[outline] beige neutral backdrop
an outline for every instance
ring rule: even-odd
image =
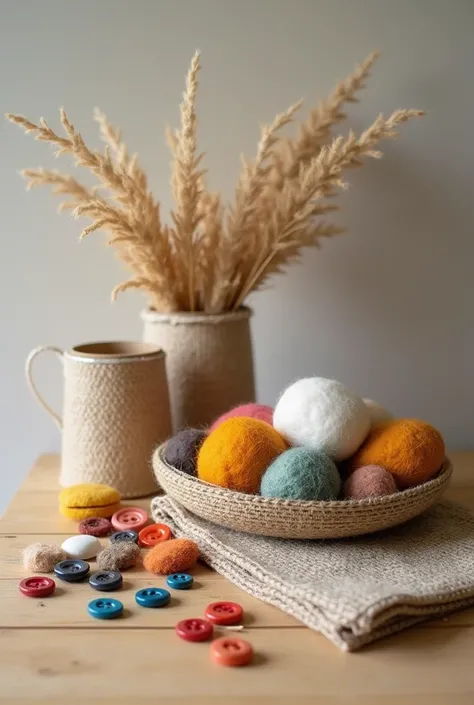
[[[424,121],[404,127],[401,141],[385,145],[386,158],[352,174],[352,189],[340,199],[349,233],[325,244],[320,251],[306,251],[302,262],[251,301],[255,309],[253,327],[259,400],[272,404],[286,383],[305,374],[339,378],[363,394],[380,400],[397,414],[423,417],[440,427],[451,447],[473,447],[474,409],[473,356],[474,348],[473,124],[474,2],[467,0],[265,0],[1,0],[0,5],[0,108],[38,119],[42,115],[58,126],[57,108],[63,104],[88,141],[98,143],[91,110],[97,104],[123,127],[130,147],[139,153],[166,211],[169,206],[169,159],[163,136],[166,123],[176,124],[185,71],[195,48],[201,48],[203,69],[199,103],[201,147],[206,151],[211,185],[231,197],[241,152],[253,155],[260,124],[301,96],[314,102],[375,47],[384,51],[361,103],[350,110],[353,127],[361,130],[380,112],[402,107],[422,107],[429,112]],[[23,377],[23,361],[30,348],[43,342],[65,346],[93,339],[138,338],[142,332],[138,314],[144,300],[137,294],[125,294],[112,306],[108,294],[125,275],[99,234],[78,245],[79,224],[55,213],[55,204],[46,189],[27,194],[16,170],[23,166],[54,165],[47,146],[24,136],[14,125],[0,125],[1,278],[0,505],[4,505],[38,452],[59,448],[58,431],[28,395]],[[59,364],[53,359],[37,365],[41,386],[59,408],[61,387]]]

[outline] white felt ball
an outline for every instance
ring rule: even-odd
[[[101,549],[101,543],[97,538],[89,535],[80,535],[82,534],[70,537],[63,542],[61,546],[62,549],[70,558],[88,560],[86,559],[94,558]]]
[[[377,402],[373,400],[368,398],[364,398],[363,400],[368,410],[371,423],[372,427],[376,425],[385,421],[393,420],[393,415],[386,409]]]
[[[324,452],[336,461],[342,461],[353,455],[367,437],[371,425],[368,410],[362,399],[349,390],[339,381],[315,377],[301,379],[287,388],[280,398],[275,409],[273,420],[274,428],[282,434],[291,445],[306,446],[315,450]]]

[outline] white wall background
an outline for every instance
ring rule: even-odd
[[[384,52],[361,103],[351,109],[351,124],[360,131],[379,113],[402,107],[426,108],[429,117],[404,127],[400,141],[384,145],[386,158],[351,174],[352,189],[340,199],[349,233],[326,243],[321,250],[305,252],[303,262],[251,301],[256,311],[253,326],[259,399],[271,404],[288,381],[308,373],[336,377],[400,414],[422,417],[439,426],[451,447],[472,448],[474,421],[474,345],[473,120],[474,3],[469,0],[266,0],[0,0],[0,108],[38,119],[42,115],[58,127],[57,108],[64,105],[88,142],[99,144],[91,110],[97,104],[122,126],[131,149],[138,151],[165,210],[169,207],[169,159],[164,140],[164,125],[176,123],[185,73],[195,47],[201,48],[203,68],[199,101],[201,147],[206,150],[211,184],[230,198],[237,174],[239,153],[254,154],[259,122],[271,120],[275,113],[303,95],[310,102],[325,94],[376,46]],[[95,339],[140,337],[140,294],[126,294],[111,306],[108,293],[125,275],[98,234],[78,245],[79,224],[56,214],[52,197],[44,189],[26,193],[16,169],[27,166],[53,166],[48,146],[26,137],[14,125],[0,125],[1,278],[1,372],[0,411],[1,465],[0,506],[5,504],[39,452],[59,449],[58,431],[28,395],[23,376],[24,359],[31,347],[44,342],[64,346]],[[61,391],[59,364],[53,359],[38,365],[39,377],[49,399],[59,407]],[[67,158],[56,166],[68,167]]]

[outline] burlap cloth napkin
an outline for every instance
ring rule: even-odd
[[[350,539],[316,541],[286,540],[257,536],[231,530],[208,522],[190,513],[173,499],[166,496],[152,500],[152,513],[155,521],[167,523],[176,535],[192,538],[198,543],[202,558],[215,570],[252,595],[283,610],[309,627],[322,633],[342,650],[351,651],[382,637],[394,633],[430,617],[441,616],[474,604],[474,516],[468,509],[451,502],[443,502],[406,524],[378,534]]]

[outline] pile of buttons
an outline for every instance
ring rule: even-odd
[[[79,526],[80,536],[71,537],[62,544],[69,558],[56,564],[54,574],[59,580],[70,583],[79,583],[87,579],[91,588],[100,592],[109,592],[120,589],[123,583],[122,573],[117,570],[104,570],[90,573],[90,565],[84,558],[94,558],[101,546],[97,537],[106,535],[115,530],[109,537],[111,543],[127,541],[138,543],[140,547],[149,548],[172,538],[171,529],[163,524],[147,525],[148,515],[142,508],[126,507],[116,512],[109,521],[100,517],[92,517],[82,520]],[[231,627],[242,621],[243,608],[238,603],[222,601],[210,603],[206,608],[203,617],[184,619],[176,624],[175,631],[180,638],[189,642],[200,642],[212,640],[215,627]],[[214,663],[226,666],[241,666],[250,663],[253,657],[252,646],[244,640],[230,636],[216,638],[210,645],[210,657]],[[87,608],[88,614],[95,619],[113,619],[123,616],[124,606],[120,600],[103,596],[89,602]],[[139,607],[157,609],[169,605],[171,598],[169,590],[159,587],[146,587],[135,592],[135,602]],[[56,587],[55,580],[42,576],[32,576],[22,580],[19,585],[20,592],[27,597],[45,597],[53,594]],[[166,576],[167,588],[183,591],[191,589],[194,581],[192,576],[181,571]]]

